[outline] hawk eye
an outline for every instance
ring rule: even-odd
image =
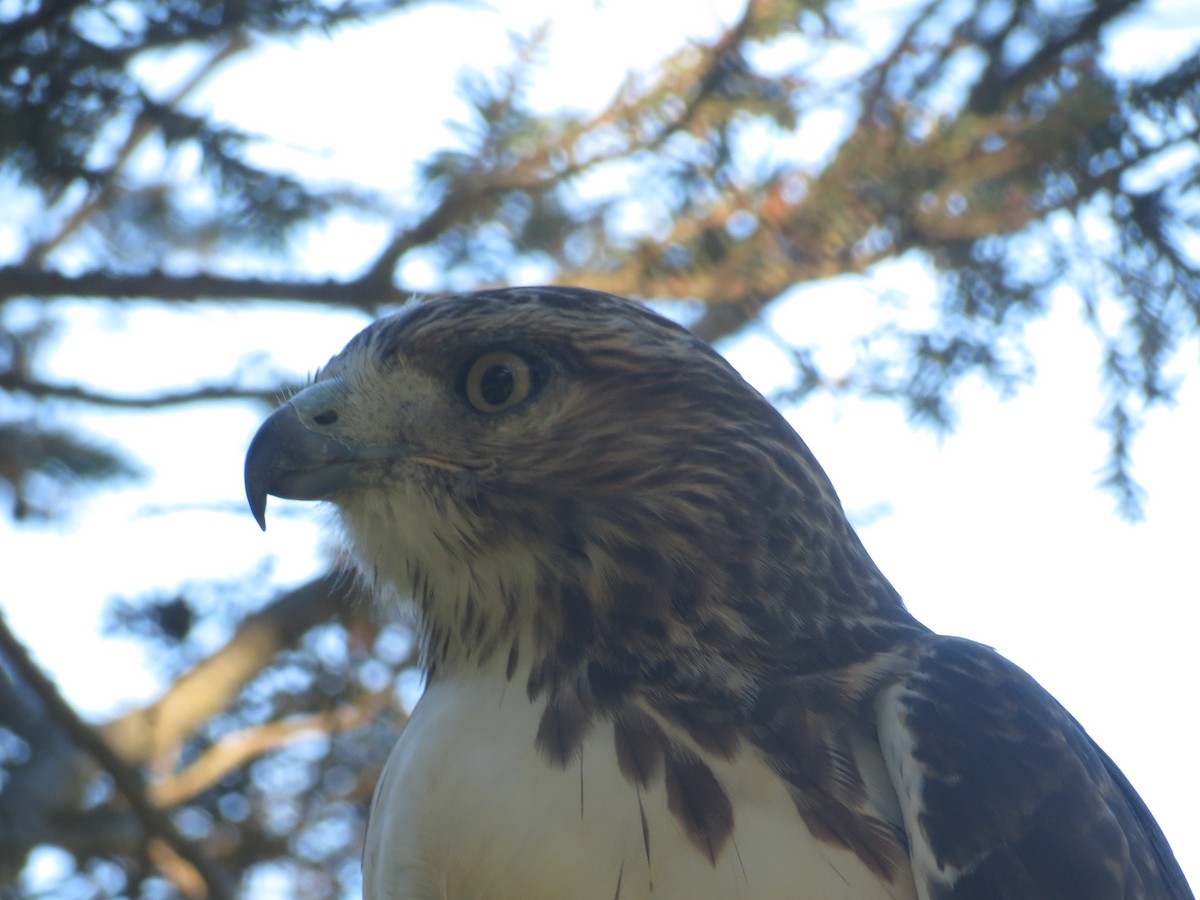
[[[465,390],[468,401],[477,410],[490,413],[502,411],[517,405],[528,397],[536,385],[537,375],[527,360],[520,355],[510,351],[489,351],[474,360],[468,369],[465,381]]]

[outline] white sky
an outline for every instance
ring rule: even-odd
[[[944,441],[913,429],[891,404],[817,398],[789,415],[830,474],[868,547],[917,615],[934,628],[990,643],[1030,671],[1068,707],[1125,771],[1156,814],[1193,884],[1200,884],[1200,780],[1195,764],[1196,718],[1200,472],[1200,365],[1195,340],[1185,347],[1176,368],[1190,378],[1176,408],[1154,412],[1136,446],[1137,474],[1149,492],[1146,520],[1133,526],[1115,516],[1112,499],[1095,488],[1106,440],[1093,424],[1101,407],[1095,349],[1080,324],[1077,305],[1065,301],[1028,336],[1039,370],[1037,381],[1008,403],[972,382],[960,392],[960,427]],[[506,4],[504,15],[474,7],[420,9],[393,21],[254,55],[217,79],[200,100],[220,117],[279,139],[290,148],[280,154],[332,180],[384,186],[402,198],[411,196],[415,161],[454,138],[444,125],[466,114],[453,86],[463,60],[486,73],[509,58],[506,30],[525,31],[555,15],[546,71],[532,94],[542,107],[596,107],[606,102],[629,69],[645,69],[680,46],[683,34],[702,37],[740,13],[740,2],[659,1],[651,18],[644,1],[541,0]],[[84,411],[86,425],[132,451],[153,476],[133,490],[101,493],[62,527],[0,525],[0,545],[11,595],[0,600],[10,621],[77,704],[96,716],[147,698],[160,688],[139,645],[98,637],[96,626],[108,598],[251,572],[269,555],[273,582],[297,582],[322,568],[319,510],[273,500],[269,531],[262,537],[242,504],[241,459],[260,414],[234,406],[214,405],[152,416]],[[261,351],[269,351],[274,365],[300,373],[314,370],[366,322],[356,315],[322,316],[308,310],[141,308],[106,310],[80,305],[53,352],[50,376],[138,394],[161,382],[181,385],[263,365]],[[930,275],[918,261],[906,258],[866,277],[804,292],[771,316],[783,336],[821,346],[836,360],[883,289],[932,297]],[[1200,43],[1187,0],[1150,4],[1138,27],[1127,30],[1110,59],[1125,70],[1167,61]],[[352,273],[386,237],[382,230],[343,219],[304,243],[302,265],[312,272]],[[783,382],[782,359],[767,341],[755,337],[726,349],[734,363],[765,391]],[[378,114],[380,97],[394,102],[395,118]],[[421,271],[414,266],[404,277],[420,287]],[[161,79],[182,74],[159,66]]]

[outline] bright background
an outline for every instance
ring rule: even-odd
[[[1006,402],[975,381],[960,389],[958,430],[945,440],[913,428],[892,404],[817,396],[788,415],[825,466],[869,549],[918,617],[936,629],[989,643],[1031,672],[1064,703],[1121,766],[1155,813],[1193,884],[1200,884],[1200,776],[1196,762],[1200,543],[1200,353],[1194,340],[1184,346],[1174,368],[1188,380],[1174,409],[1153,411],[1135,448],[1136,475],[1148,492],[1144,522],[1125,523],[1097,485],[1107,440],[1093,425],[1101,409],[1098,351],[1081,323],[1078,302],[1064,292],[1047,318],[1030,329],[1028,347],[1038,366],[1037,380]],[[648,70],[691,37],[702,41],[741,13],[739,2],[529,0],[494,9],[426,7],[375,25],[251,53],[216,77],[193,102],[242,127],[276,138],[275,159],[331,181],[380,186],[419,207],[414,165],[437,148],[461,143],[447,123],[467,118],[455,82],[464,64],[487,74],[512,58],[508,32],[525,33],[553,18],[543,71],[530,95],[540,109],[601,107],[630,70]],[[84,712],[100,718],[162,690],[141,645],[99,633],[110,600],[216,579],[294,584],[322,570],[329,555],[319,509],[273,500],[269,532],[260,536],[240,495],[242,456],[262,410],[215,403],[151,415],[70,409],[73,419],[135,453],[149,476],[131,489],[98,493],[63,525],[0,524],[0,560],[13,593],[0,599],[11,624]],[[205,308],[77,305],[58,339],[47,376],[136,395],[161,385],[188,386],[234,370],[312,372],[367,322],[362,316],[237,305]],[[768,312],[767,321],[785,338],[819,345],[835,367],[893,290],[906,294],[916,316],[934,292],[933,275],[918,257],[906,257],[869,274],[799,289]],[[1148,74],[1200,46],[1200,28],[1189,0],[1155,3],[1108,39],[1109,65]],[[353,274],[387,239],[386,227],[342,217],[306,237],[288,265],[317,276]],[[765,393],[788,384],[786,356],[762,328],[720,348]],[[778,154],[819,161],[836,139],[844,113],[834,107]],[[872,4],[872,42],[884,47],[907,4]],[[165,95],[188,73],[178,62],[147,64],[144,77]],[[438,280],[416,260],[401,269],[401,282],[419,289]],[[851,71],[870,57],[867,49],[830,56],[830,71]],[[618,174],[588,185],[594,191],[620,191]],[[0,214],[0,257],[15,236]],[[214,648],[226,635],[215,624],[205,637]],[[379,115],[380,97],[393,102],[396,116]],[[530,269],[521,280],[540,282],[552,274]]]

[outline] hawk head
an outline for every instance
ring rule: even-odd
[[[427,666],[433,668],[485,657],[527,636],[541,651],[575,659],[589,647],[644,634],[693,654],[715,634],[734,642],[773,642],[812,623],[870,610],[889,619],[903,608],[852,532],[827,478],[792,428],[726,361],[684,329],[629,300],[577,289],[527,287],[453,296],[419,305],[369,326],[263,425],[249,450],[245,473],[250,506],[262,526],[267,496],[328,500],[337,507],[358,567],[379,593],[415,598],[420,613]]]

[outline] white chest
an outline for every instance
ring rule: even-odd
[[[669,809],[662,779],[641,791],[620,773],[610,725],[602,724],[591,733],[578,760],[563,770],[542,760],[533,744],[543,704],[528,702],[520,673],[509,683],[500,672],[482,670],[467,678],[433,684],[423,697],[384,769],[374,803],[364,856],[364,884],[367,900],[716,900],[730,897],[770,900],[878,900],[916,897],[906,873],[897,885],[882,884],[852,853],[816,841],[804,826],[781,782],[747,748],[731,761],[708,760],[734,806],[734,833],[714,863],[698,850]]]

